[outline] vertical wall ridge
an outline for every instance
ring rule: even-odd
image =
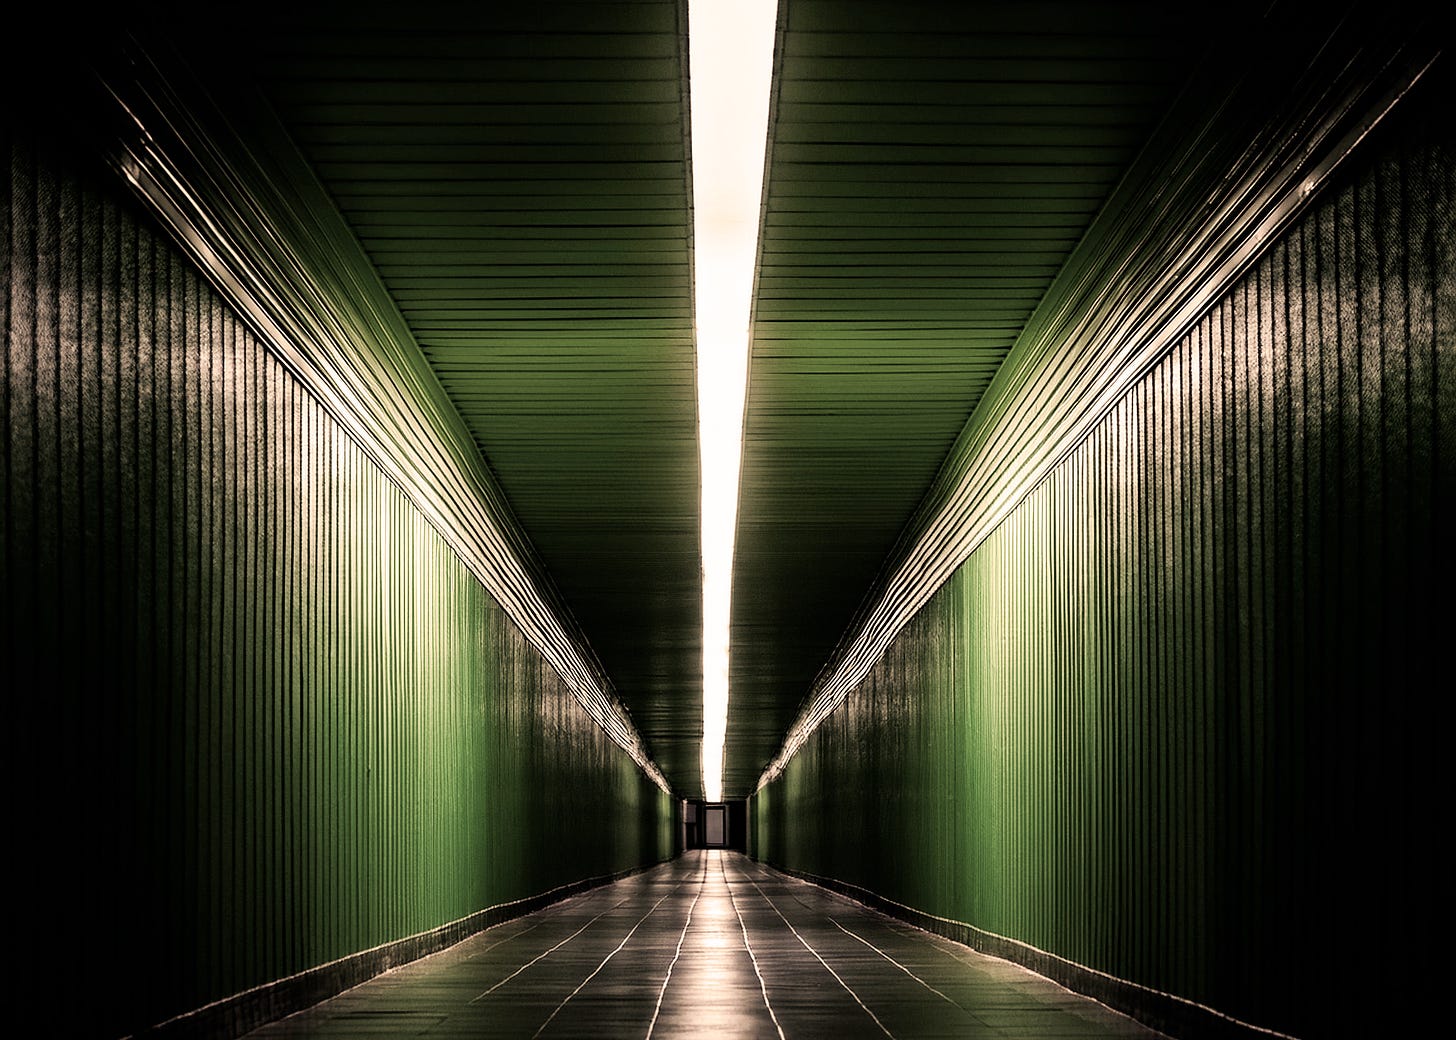
[[[19,989],[51,1028],[58,1013],[76,1035],[122,1035],[336,961],[380,971],[389,961],[358,961],[361,950],[415,955],[499,918],[498,907],[658,861],[673,852],[670,799],[609,736],[420,511],[143,215],[95,159],[44,131],[6,126],[3,218],[3,460],[4,684],[11,714],[7,774],[20,797],[14,847],[24,851],[16,941],[28,954]],[[289,1009],[298,992],[273,991],[262,1004],[205,1023],[224,1033]],[[67,988],[79,949],[100,959],[80,993]]]
[[[1435,887],[1429,771],[1435,752],[1427,676],[1442,674],[1443,545],[1453,481],[1451,368],[1456,342],[1456,146],[1432,85],[1398,109],[1327,193],[1152,367],[939,589],[850,696],[752,803],[754,854],[891,904],[915,919],[1084,987],[1178,1035],[1401,1035],[1410,1013],[1391,998],[1430,968],[1405,945]]]

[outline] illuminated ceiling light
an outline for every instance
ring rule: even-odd
[[[723,755],[727,724],[730,599],[749,339],[749,318],[759,227],[777,0],[689,0],[690,111],[694,217],[695,321],[700,459],[704,638],[702,781],[706,801],[721,801]]]

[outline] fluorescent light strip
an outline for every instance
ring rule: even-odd
[[[701,490],[701,519],[704,637],[702,781],[706,801],[721,801],[723,755],[727,724],[731,585],[747,372],[750,306],[757,247],[777,6],[777,0],[689,0],[689,49],[692,163],[694,206],[695,315]]]

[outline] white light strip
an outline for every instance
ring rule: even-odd
[[[701,487],[701,522],[704,638],[702,779],[705,800],[722,800],[722,765],[727,723],[731,584],[747,371],[750,306],[757,247],[777,6],[777,0],[689,0],[689,48],[692,168],[694,203],[695,318]]]

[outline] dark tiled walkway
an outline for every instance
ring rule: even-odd
[[[488,930],[438,954],[396,969],[319,1006],[253,1032],[250,1037],[662,1038],[692,1036],[773,1038],[777,1040],[940,1037],[1037,1038],[1041,1040],[1160,1037],[1104,1007],[1017,967],[892,920],[841,897],[767,869],[734,853],[700,852]]]

